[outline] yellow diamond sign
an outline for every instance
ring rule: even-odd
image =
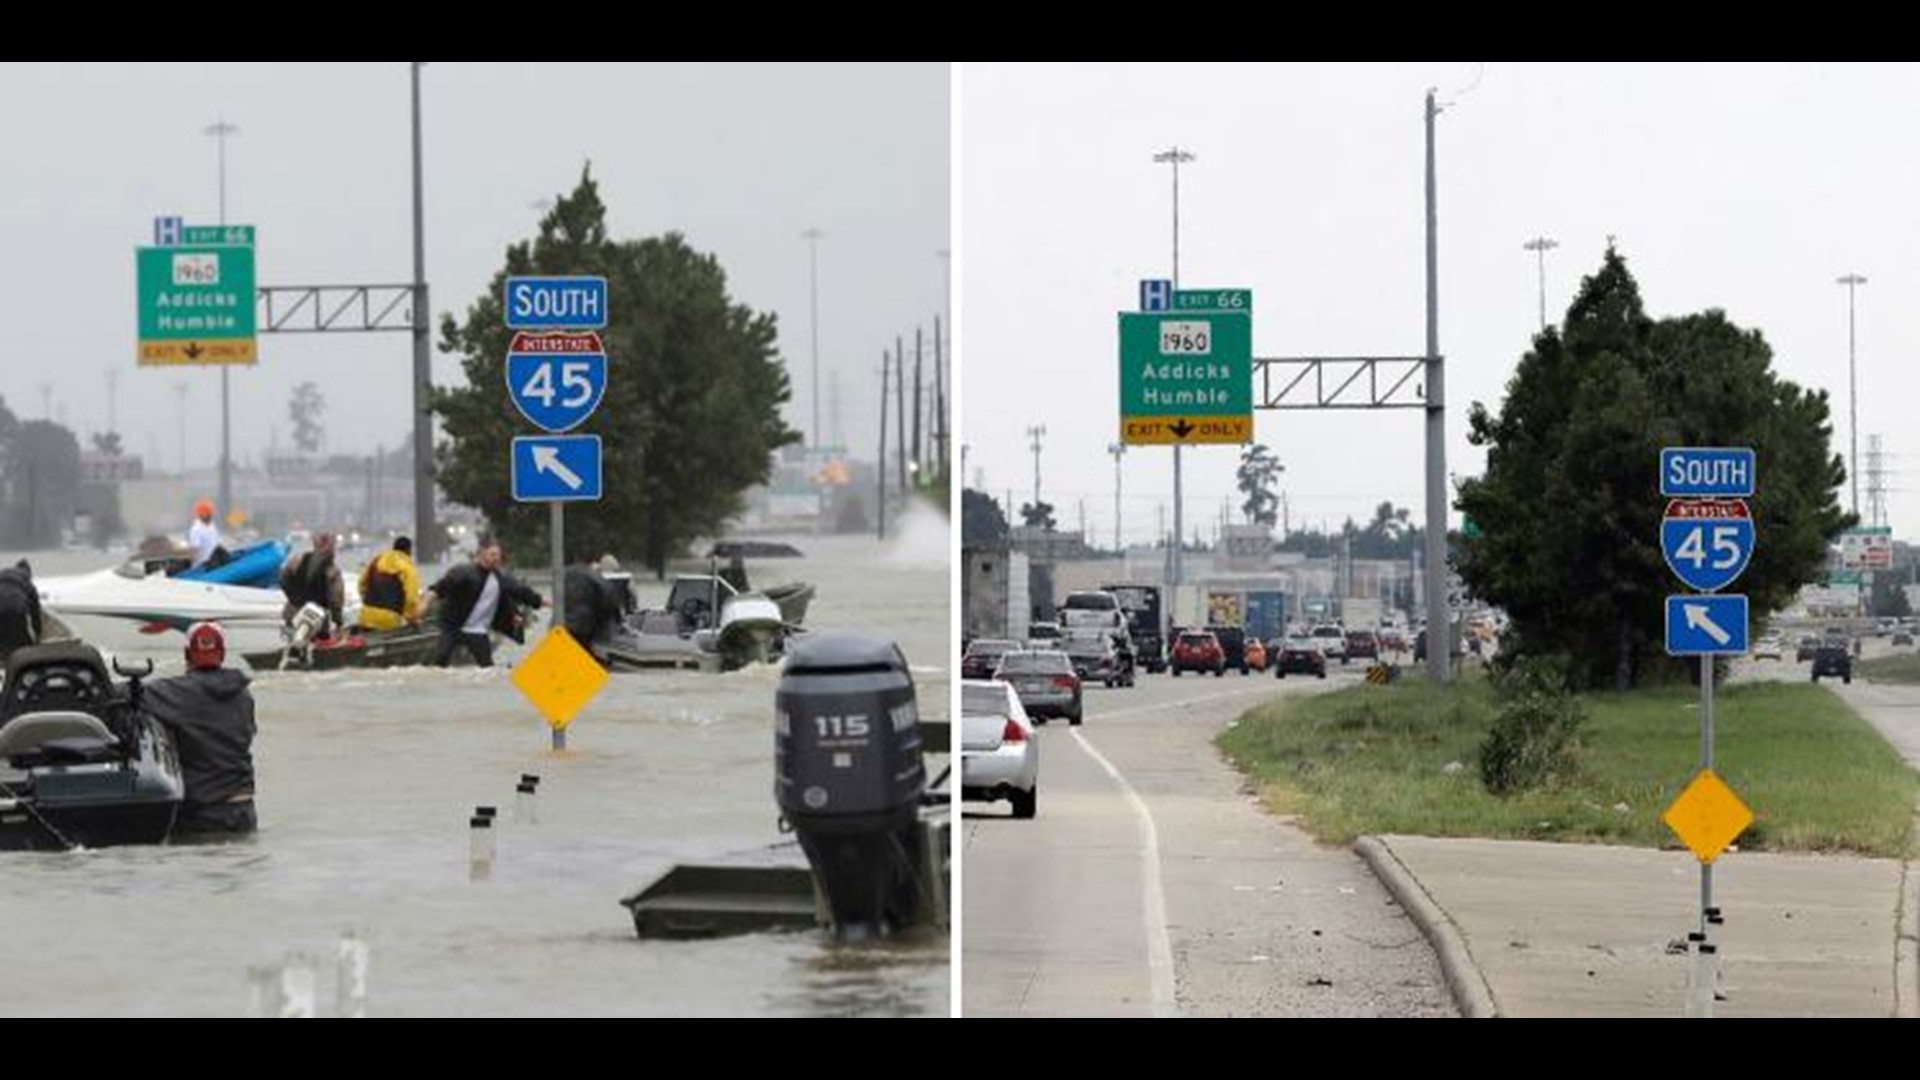
[[[1753,822],[1753,814],[1729,786],[1709,769],[1703,769],[1664,812],[1661,818],[1702,863],[1710,863]]]
[[[555,729],[563,728],[602,689],[609,677],[607,671],[563,627],[551,629],[539,644],[512,671],[512,681]]]

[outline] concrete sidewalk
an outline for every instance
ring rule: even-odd
[[[1665,948],[1697,926],[1699,865],[1689,853],[1594,845],[1391,836],[1361,839],[1359,851],[1433,942],[1463,1015],[1684,1017],[1687,958]],[[1718,933],[1726,996],[1715,1008],[1720,1016],[1920,1016],[1920,869],[1910,862],[1857,857],[1734,852],[1716,861],[1715,898],[1727,919]],[[1910,765],[1920,770],[1920,687],[1829,683],[1830,689],[1877,729]]]
[[[1698,906],[1698,864],[1689,853],[1591,845],[1390,836],[1361,842],[1361,851],[1411,914],[1426,905],[1428,930],[1466,1015],[1543,1016],[1684,1016],[1687,957],[1667,953],[1667,943],[1696,927]],[[1915,929],[1920,880],[1896,860],[1830,856],[1733,853],[1716,861],[1715,896],[1727,919],[1719,933],[1726,997],[1715,1010],[1721,1016],[1920,1016],[1920,954]]]

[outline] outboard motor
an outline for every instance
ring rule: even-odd
[[[290,640],[283,650],[279,669],[286,670],[297,656],[307,660],[312,641],[326,630],[330,620],[327,611],[316,603],[309,602],[301,607],[292,618],[289,628]]]
[[[799,839],[838,935],[853,939],[885,934],[916,922],[927,897],[918,875],[924,862],[918,810],[926,784],[914,687],[903,655],[894,643],[852,635],[822,635],[793,646],[776,694],[775,792],[780,811]]]

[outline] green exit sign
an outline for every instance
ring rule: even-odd
[[[254,227],[250,225],[228,225],[224,226],[183,226],[181,241],[182,246],[254,246]]]
[[[1195,289],[1191,290],[1176,290],[1173,297],[1172,309],[1178,311],[1203,311],[1250,312],[1252,307],[1252,294],[1250,289]]]

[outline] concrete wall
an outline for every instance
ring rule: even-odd
[[[1022,553],[985,550],[963,551],[963,631],[969,637],[1006,637],[1024,641],[1029,628],[1029,559]]]

